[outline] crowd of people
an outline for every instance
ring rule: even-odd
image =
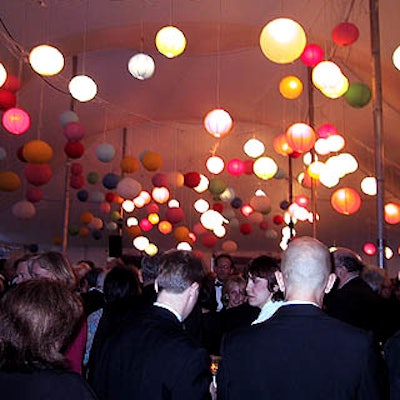
[[[390,279],[382,268],[365,265],[359,255],[347,248],[328,249],[324,244],[310,237],[298,237],[278,256],[261,255],[253,258],[245,268],[237,268],[230,254],[220,254],[213,259],[211,270],[190,251],[172,250],[153,256],[136,257],[127,255],[109,260],[106,266],[98,267],[88,259],[72,264],[63,253],[53,251],[37,254],[27,254],[15,260],[5,260],[1,271],[0,318],[0,378],[2,399],[92,399],[105,400],[134,399],[217,400],[322,399],[400,399],[400,303],[397,279]]]

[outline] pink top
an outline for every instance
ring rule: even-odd
[[[82,374],[82,368],[83,358],[85,351],[86,342],[87,334],[87,322],[86,317],[82,322],[81,326],[78,333],[75,338],[66,351],[65,355],[70,365],[70,370],[77,373]]]

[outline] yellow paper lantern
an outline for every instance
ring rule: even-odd
[[[298,98],[301,94],[303,90],[303,85],[301,81],[298,77],[291,75],[284,77],[280,82],[279,86],[279,90],[282,96],[288,99],[294,99]]]
[[[161,29],[158,32],[155,40],[156,46],[159,52],[168,58],[173,58],[178,56],[184,52],[186,45],[186,39],[182,31],[177,28],[173,26],[166,26]]]
[[[277,173],[278,169],[278,167],[276,163],[272,158],[268,157],[260,157],[254,162],[253,169],[255,175],[261,179],[266,180],[270,179]]]
[[[398,204],[391,202],[384,204],[384,218],[387,223],[392,225],[400,223],[400,207]]]
[[[269,60],[281,64],[290,63],[300,57],[306,45],[306,34],[300,24],[291,19],[285,18],[279,18],[269,22],[263,29],[260,36],[260,46],[263,53]]]
[[[23,156],[28,163],[37,164],[46,164],[50,162],[53,156],[53,150],[48,143],[41,140],[32,140],[24,145],[23,150]]]
[[[52,46],[48,45],[40,45],[32,49],[29,55],[29,62],[33,70],[39,74],[45,76],[52,76],[57,74],[63,69],[64,65],[64,57],[60,51],[56,48]]]

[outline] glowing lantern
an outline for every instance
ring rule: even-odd
[[[261,156],[264,153],[265,149],[263,142],[255,138],[251,138],[244,144],[243,149],[246,155],[253,158],[257,158]]]
[[[319,182],[326,187],[331,188],[335,186],[339,183],[340,178],[338,174],[337,173],[336,169],[325,163],[323,167],[320,171],[319,178]]]
[[[312,75],[312,81],[315,86],[321,91],[325,90],[329,91],[329,89],[333,88],[337,88],[343,80],[343,73],[338,65],[331,61],[322,61],[313,68]]]
[[[375,196],[377,193],[377,185],[376,178],[371,176],[367,177],[365,177],[361,182],[361,188],[362,192],[370,196]]]
[[[352,23],[348,22],[344,22],[339,24],[333,29],[332,34],[332,38],[335,44],[339,46],[345,46],[349,45],[353,43],[358,39],[359,35],[359,31],[356,25]]]
[[[324,52],[322,48],[316,44],[307,44],[303,52],[300,57],[301,61],[307,66],[309,67],[313,67],[315,66],[324,59]]]
[[[285,156],[290,155],[293,151],[293,150],[288,143],[287,139],[285,134],[281,134],[274,138],[273,143],[274,150],[279,154]]]
[[[128,219],[127,217],[126,223],[127,227],[138,226],[139,222],[137,218],[135,217],[129,217]]]
[[[395,67],[399,70],[400,70],[400,46],[398,46],[394,51],[392,56],[392,60]]]
[[[144,251],[144,250],[149,244],[149,239],[143,236],[138,236],[133,240],[133,244],[136,249],[140,251]]]
[[[384,249],[385,254],[385,258],[389,260],[390,259],[392,258],[394,254],[392,249],[388,246],[385,246]]]
[[[7,76],[7,72],[3,64],[1,62],[0,65],[0,88],[6,82]]]
[[[211,230],[213,230],[218,226],[222,225],[225,222],[227,222],[223,216],[218,212],[214,210],[208,210],[201,215],[200,220],[200,221],[204,228]]]
[[[246,217],[249,217],[254,211],[253,207],[252,206],[248,204],[245,204],[241,206],[240,210],[242,214]]]
[[[97,86],[93,79],[88,76],[84,75],[78,75],[73,77],[69,83],[69,90],[72,97],[77,100],[81,102],[86,102],[92,100],[96,96],[97,92]]]
[[[288,18],[279,18],[269,22],[263,29],[260,36],[260,46],[263,53],[269,60],[281,64],[290,63],[300,57],[306,45],[306,36],[304,31],[300,24]]]
[[[197,212],[202,213],[206,212],[209,208],[210,207],[208,202],[206,200],[202,199],[198,199],[194,204],[194,207]]]
[[[317,134],[319,138],[327,139],[330,135],[338,134],[337,128],[334,125],[327,123],[322,125],[317,129]]]
[[[157,254],[158,252],[158,247],[153,243],[149,243],[149,244],[144,250],[147,255],[151,257]]]
[[[280,81],[279,88],[279,90],[281,94],[284,98],[290,99],[294,99],[298,98],[301,94],[303,90],[303,85],[301,81],[298,77],[290,75],[285,77]]]
[[[355,157],[349,153],[342,153],[337,156],[338,158],[338,166],[339,164],[343,175],[343,176],[347,174],[354,173],[358,168],[358,163]]]
[[[186,39],[182,31],[177,28],[173,26],[166,26],[161,29],[158,32],[155,40],[156,46],[159,52],[168,58],[173,58],[182,54],[185,49],[186,45]]]
[[[143,231],[147,232],[149,231],[153,228],[153,224],[147,219],[149,218],[144,218],[139,222],[139,226]]]
[[[223,225],[216,227],[213,231],[213,232],[216,237],[221,238],[225,236],[226,234],[226,229]]]
[[[128,213],[134,212],[135,206],[132,200],[124,200],[122,204],[122,208]]]
[[[363,250],[366,255],[371,256],[375,255],[377,250],[375,245],[373,243],[369,242],[368,242],[363,245]]]
[[[154,187],[152,191],[152,197],[157,203],[162,204],[166,203],[169,199],[170,197],[170,193],[167,187]]]
[[[339,98],[347,92],[349,88],[349,82],[347,78],[343,75],[342,75],[336,85],[331,87],[327,87],[320,90],[327,97],[333,99]]]
[[[294,200],[296,204],[300,206],[300,207],[304,207],[304,208],[308,206],[309,204],[309,198],[307,196],[303,195],[297,195]]]
[[[209,185],[209,180],[205,175],[201,174],[200,175],[200,181],[199,185],[194,188],[194,190],[198,193],[202,193],[206,191],[208,189]]]
[[[157,225],[159,222],[160,218],[158,214],[156,213],[153,213],[149,214],[147,218],[151,223],[153,225]]]
[[[319,161],[313,161],[308,167],[307,171],[310,177],[314,179],[319,179],[321,169],[324,167],[324,163],[323,163]]]
[[[343,136],[336,134],[330,136],[326,139],[328,147],[329,148],[331,152],[338,152],[343,149],[345,145],[345,141],[343,137]]]
[[[361,200],[360,196],[357,191],[348,187],[338,189],[332,194],[331,199],[331,205],[338,213],[346,215],[350,215],[356,213],[359,209],[361,205]]]
[[[386,203],[384,206],[384,218],[387,223],[392,225],[400,223],[400,207],[398,204],[389,202],[391,203]]]
[[[40,45],[32,49],[29,55],[29,62],[33,70],[39,74],[45,76],[52,76],[57,74],[63,69],[64,65],[64,58],[61,52],[56,48],[52,46],[48,45]]]
[[[350,85],[345,95],[345,99],[347,103],[351,106],[355,108],[361,108],[365,106],[370,102],[372,95],[370,88],[363,83],[355,82]]]
[[[286,132],[286,138],[289,145],[293,150],[301,153],[309,151],[314,145],[316,139],[314,130],[308,125],[304,123],[295,123],[288,128]]]
[[[221,138],[229,134],[233,127],[233,121],[231,117],[228,112],[222,109],[214,109],[207,113],[204,119],[204,125],[207,132],[216,138]]]
[[[162,220],[164,221],[160,221],[158,225],[158,230],[163,234],[168,234],[172,232],[172,224],[168,221]]]
[[[191,251],[192,249],[192,247],[189,243],[185,242],[181,242],[179,243],[178,243],[176,247],[178,249],[176,250],[180,250]]]
[[[232,175],[237,177],[243,175],[245,168],[243,161],[239,159],[235,158],[229,161],[227,165],[227,169],[228,173]]]
[[[9,132],[13,134],[18,135],[22,134],[28,130],[30,126],[30,118],[28,113],[24,110],[20,108],[10,108],[4,112],[2,119],[3,127]]]
[[[222,172],[224,168],[224,162],[222,158],[218,156],[212,156],[208,158],[206,162],[206,167],[209,172],[216,175]]]
[[[260,178],[260,179],[267,180],[271,178],[275,175],[278,170],[278,166],[277,165],[273,159],[269,157],[260,157],[255,161],[253,166],[253,170],[256,176]]]
[[[131,75],[137,79],[144,80],[150,78],[154,73],[155,69],[155,65],[154,61],[152,57],[143,53],[139,53],[130,58],[128,65],[128,69]]]

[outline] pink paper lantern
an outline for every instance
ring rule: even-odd
[[[245,165],[243,161],[239,159],[235,158],[231,160],[230,160],[227,165],[227,172],[233,176],[238,176],[236,177],[243,175],[245,171]]]
[[[324,52],[322,48],[318,45],[316,44],[307,44],[300,58],[303,63],[304,64],[309,67],[313,67],[315,66],[324,59]]]
[[[75,142],[80,140],[84,137],[85,131],[83,126],[80,122],[74,121],[67,123],[64,128],[63,132],[67,140],[70,141]]]
[[[146,218],[143,218],[139,223],[140,228],[144,231],[148,232],[149,231],[153,228],[153,224]]]
[[[373,243],[369,242],[368,242],[363,245],[363,250],[366,255],[371,256],[375,255],[377,250],[375,245]]]
[[[321,138],[325,139],[332,135],[334,135],[338,134],[338,131],[336,127],[332,124],[327,123],[322,125],[318,128],[317,133],[318,137]]]
[[[10,108],[4,112],[2,119],[3,127],[9,132],[13,134],[18,135],[25,133],[29,128],[31,123],[29,114],[21,108]]]

